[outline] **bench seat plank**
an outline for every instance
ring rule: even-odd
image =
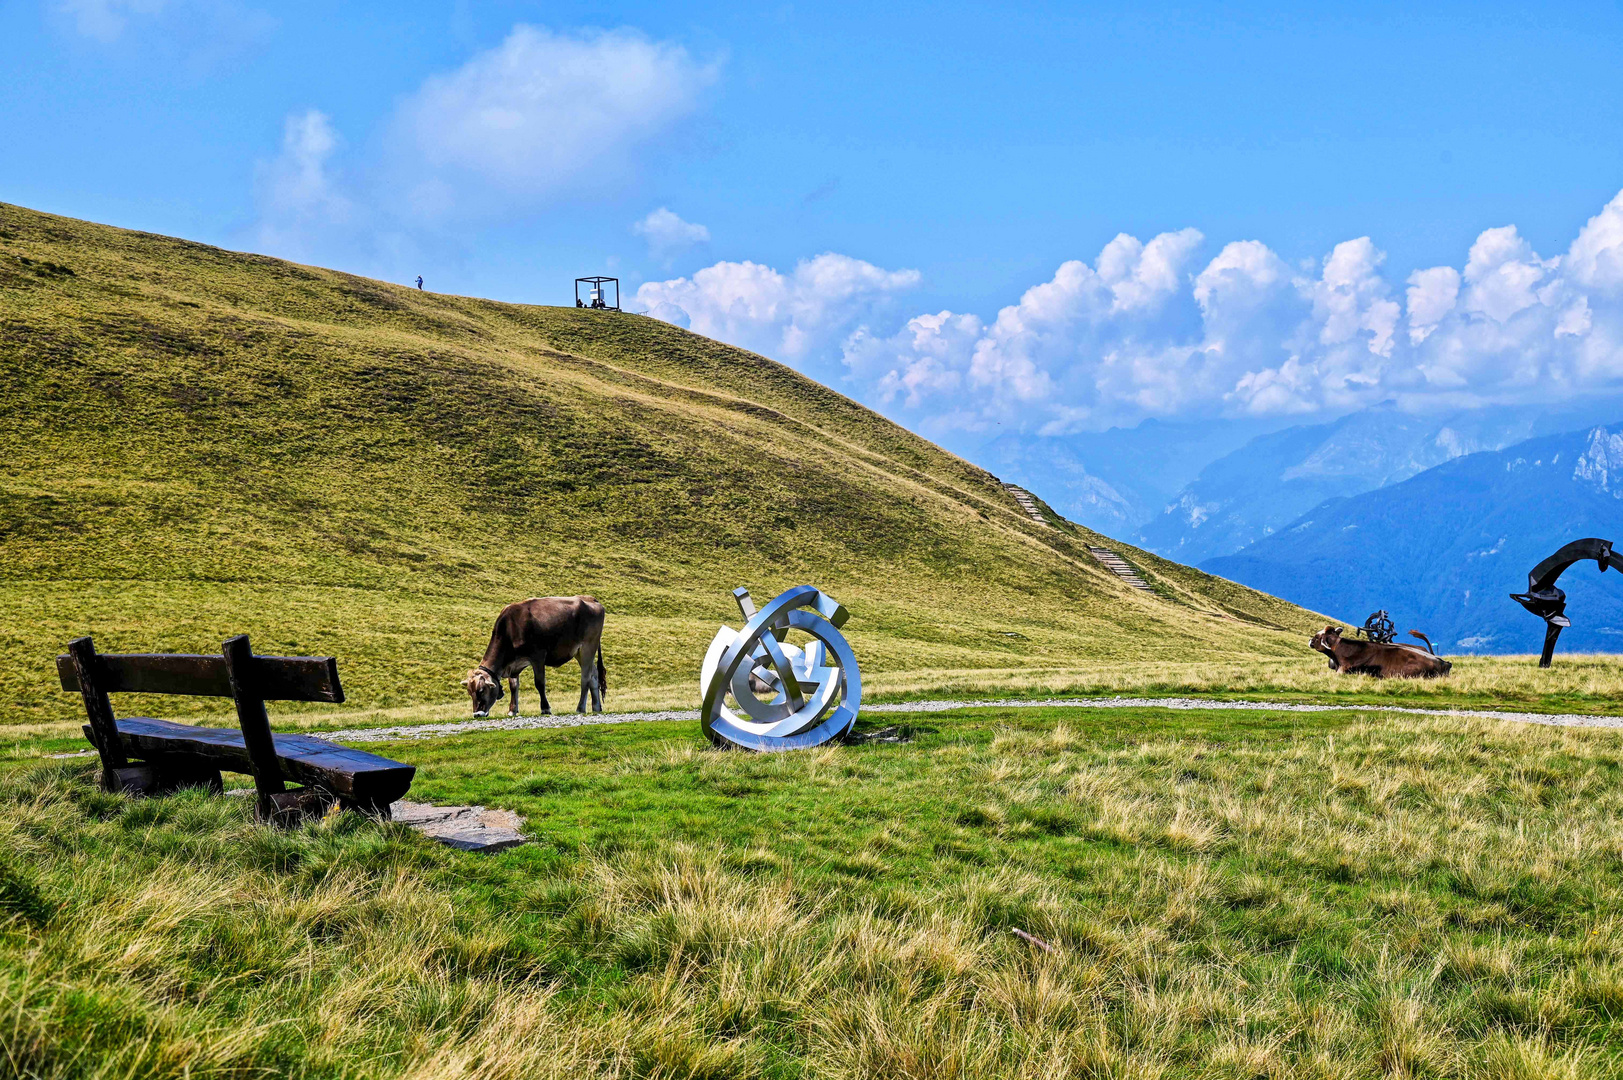
[[[362,804],[385,807],[405,794],[414,776],[415,767],[308,735],[278,734],[273,736],[278,763],[287,778],[304,785],[324,788],[341,797]],[[146,717],[127,717],[116,720],[121,743],[128,755],[145,758],[176,756],[206,760],[228,771],[252,773],[252,766],[242,733],[238,729],[201,727]]]

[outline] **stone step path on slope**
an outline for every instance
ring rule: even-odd
[[[1089,550],[1103,566],[1132,587],[1145,591],[1152,591],[1150,586],[1143,579],[1135,567],[1110,549],[1090,546]],[[1038,506],[1034,498],[1028,491],[1014,484],[1004,483],[1005,489],[1033,521],[1046,526],[1053,527]]]
[[[1103,566],[1132,587],[1140,590],[1151,591],[1150,587],[1139,574],[1135,567],[1110,549],[1090,545],[1089,550]]]
[[[1033,521],[1039,524],[1052,527],[1050,523],[1038,507],[1032,495],[1024,489],[1016,485],[1006,483],[1002,485]]]
[[[1576,714],[1546,714],[1483,710],[1443,709],[1354,704],[1309,704],[1260,701],[1220,701],[1207,699],[1114,697],[1036,700],[939,700],[863,705],[860,715],[930,713],[982,707],[1017,708],[1053,707],[1110,709],[1135,708],[1300,712],[1354,711],[1487,719],[1561,726],[1623,728],[1623,717]],[[345,744],[447,737],[486,731],[556,728],[591,725],[667,721],[698,722],[698,710],[670,710],[658,712],[498,718],[460,722],[322,732],[321,737]]]

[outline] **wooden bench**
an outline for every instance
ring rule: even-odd
[[[226,640],[221,655],[147,654],[97,655],[91,637],[75,639],[56,661],[62,689],[82,694],[89,721],[83,730],[103,762],[102,783],[109,790],[156,795],[195,785],[223,791],[221,770],[251,773],[255,781],[258,815],[263,821],[323,812],[334,803],[386,816],[390,805],[407,792],[416,768],[308,735],[273,735],[264,703],[269,700],[341,703],[345,700],[334,658],[254,656],[246,635]],[[235,700],[239,729],[203,727],[144,717],[115,718],[108,695],[122,692],[228,697]],[[289,792],[287,779],[304,786]]]

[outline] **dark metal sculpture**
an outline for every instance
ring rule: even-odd
[[[1368,641],[1386,644],[1393,644],[1395,637],[1395,626],[1383,608],[1370,615],[1361,629]]]
[[[1587,559],[1596,560],[1602,572],[1614,565],[1623,566],[1623,560],[1615,561],[1611,540],[1587,538],[1569,543],[1538,564],[1529,572],[1527,593],[1509,595],[1528,610],[1546,621],[1546,634],[1539,667],[1550,668],[1556,642],[1562,629],[1571,625],[1570,620],[1565,616],[1566,594],[1554,584],[1565,569],[1573,563]]]

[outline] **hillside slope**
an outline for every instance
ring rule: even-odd
[[[5,721],[71,718],[76,704],[54,687],[50,658],[74,635],[93,632],[103,650],[214,650],[228,633],[248,631],[259,651],[337,654],[352,702],[372,706],[453,700],[458,676],[477,660],[500,605],[529,595],[593,593],[607,604],[610,704],[627,687],[689,684],[717,622],[736,617],[729,590],[743,583],[762,596],[804,580],[828,588],[853,610],[852,638],[869,671],[1007,669],[1098,659],[1186,659],[1300,655],[1309,616],[1282,602],[1115,544],[1144,567],[1158,593],[1131,591],[1086,555],[1095,533],[1030,522],[993,477],[776,362],[637,316],[439,296],[319,269],[0,206],[0,667]],[[554,705],[572,707],[571,672],[555,685]]]
[[[1623,541],[1623,435],[1617,425],[1524,441],[1502,450],[1464,456],[1387,488],[1323,504],[1278,533],[1233,555],[1204,562],[1208,570],[1359,621],[1376,608],[1388,609],[1403,631],[1415,626],[1429,634],[1440,649],[1453,652],[1522,653],[1539,651],[1545,626],[1507,597],[1526,588],[1528,570],[1565,543],[1588,535]],[[1616,651],[1623,642],[1623,589],[1612,574],[1598,574],[1593,563],[1570,568],[1560,580],[1574,625],[1560,637],[1559,651]]]

